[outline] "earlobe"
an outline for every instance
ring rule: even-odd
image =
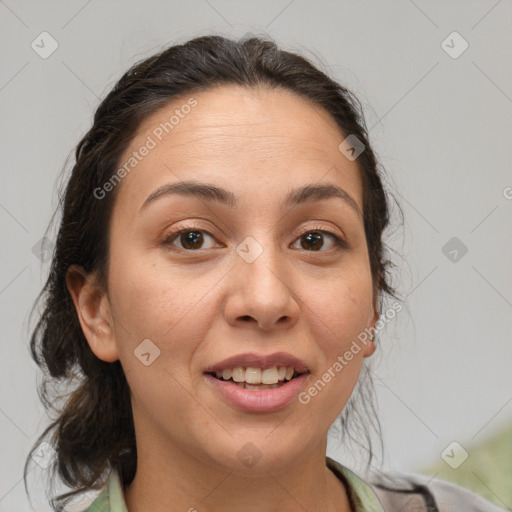
[[[74,304],[82,330],[93,353],[100,359],[107,362],[112,362],[118,360],[119,356],[116,343],[109,300],[105,291],[99,286],[95,275],[87,274],[82,267],[74,265],[68,268],[66,276],[66,283]]]
[[[374,300],[373,310],[372,308],[373,313],[373,317],[371,319],[370,324],[367,328],[371,335],[368,339],[365,347],[363,353],[363,357],[369,357],[373,355],[376,350],[376,325],[378,321],[380,316],[376,302]]]
[[[375,339],[371,341],[371,338],[368,338],[368,340],[364,348],[363,353],[363,357],[369,357],[373,355],[376,350],[376,346]]]

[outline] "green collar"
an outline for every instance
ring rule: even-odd
[[[376,495],[368,483],[346,467],[329,457],[326,457],[326,464],[344,484],[347,490],[351,504],[355,512],[385,512],[381,504]]]
[[[385,512],[375,494],[369,485],[362,479],[350,470],[333,459],[326,457],[326,464],[342,482],[348,490],[349,500],[354,508],[354,512]],[[107,485],[85,512],[128,512],[124,497],[122,485],[118,473],[114,470],[112,470],[108,479]]]

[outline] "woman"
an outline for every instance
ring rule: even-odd
[[[202,37],[168,49],[132,67],[97,108],[93,126],[77,147],[75,164],[63,198],[62,218],[46,292],[45,308],[31,340],[32,357],[48,372],[48,383],[78,379],[58,417],[38,441],[52,433],[50,444],[56,452],[54,470],[73,491],[52,501],[56,511],[77,494],[92,489],[104,489],[88,511],[309,511],[456,510],[500,510],[472,493],[442,482],[427,485],[418,477],[381,475],[369,483],[326,455],[327,431],[340,414],[346,431],[353,392],[362,401],[367,395],[358,391],[368,377],[365,362],[376,350],[375,334],[386,296],[396,297],[389,280],[382,236],[388,222],[388,201],[355,97],[301,57],[278,49],[273,42],[253,38],[237,42],[220,37]],[[371,401],[359,405],[371,410]]]

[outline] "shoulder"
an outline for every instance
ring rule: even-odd
[[[455,484],[417,473],[387,472],[374,472],[366,479],[381,502],[385,512],[392,512],[396,510],[406,511],[447,512],[502,512],[506,510],[467,489]]]

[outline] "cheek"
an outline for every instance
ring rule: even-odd
[[[352,329],[348,326],[344,326],[343,333],[337,337],[331,334],[331,344],[326,341],[322,344],[323,354],[322,366],[311,376],[307,385],[304,390],[299,396],[299,403],[303,405],[303,418],[315,424],[319,423],[318,418],[322,418],[320,423],[328,429],[345,408],[357,384],[360,374],[363,361],[362,348],[352,345],[352,340],[356,338],[359,331],[355,323]]]
[[[345,406],[357,382],[363,360],[364,344],[357,338],[369,326],[368,321],[372,308],[372,282],[370,272],[363,269],[358,273],[354,267],[353,272],[347,272],[332,278],[319,287],[311,288],[308,294],[307,307],[308,324],[312,329],[311,334],[321,353],[321,365],[310,380],[303,403],[309,403],[308,413],[321,415],[332,422]]]
[[[190,294],[188,290],[194,290],[194,284],[185,282],[179,271],[175,272],[160,263],[155,262],[152,255],[129,249],[125,251],[121,248],[112,251],[111,259],[116,262],[109,275],[109,282],[110,296],[115,319],[129,327],[128,331],[138,335],[160,337],[176,323],[192,305],[195,293]]]
[[[355,271],[334,276],[308,292],[307,308],[313,316],[322,321],[318,323],[324,334],[318,339],[326,340],[325,351],[329,353],[338,351],[369,326],[368,322],[372,309],[373,295],[371,275],[366,271],[359,272]]]
[[[150,258],[131,258],[125,253],[125,257],[109,276],[110,295],[113,318],[116,325],[116,341],[123,369],[128,379],[136,407],[144,409],[146,414],[155,418],[162,416],[164,421],[172,421],[173,409],[187,410],[187,396],[180,383],[186,382],[191,361],[195,351],[205,334],[198,326],[208,325],[207,319],[202,320],[206,313],[201,297],[205,295],[205,290],[198,287],[200,282],[207,291],[209,279],[197,277],[193,280],[181,278],[179,272],[164,271],[162,266],[158,267],[150,262]],[[164,404],[172,404],[173,408],[165,408]]]
[[[118,257],[116,266],[109,274],[109,284],[112,313],[116,327],[118,349],[123,363],[134,365],[133,351],[146,339],[150,339],[160,350],[158,363],[179,373],[185,372],[196,348],[205,336],[211,322],[210,316],[215,309],[209,306],[211,300],[209,292],[218,280],[218,276],[212,273],[192,272],[189,267],[181,268],[165,263],[152,261],[151,255],[137,254],[133,251],[124,253],[122,258]]]

